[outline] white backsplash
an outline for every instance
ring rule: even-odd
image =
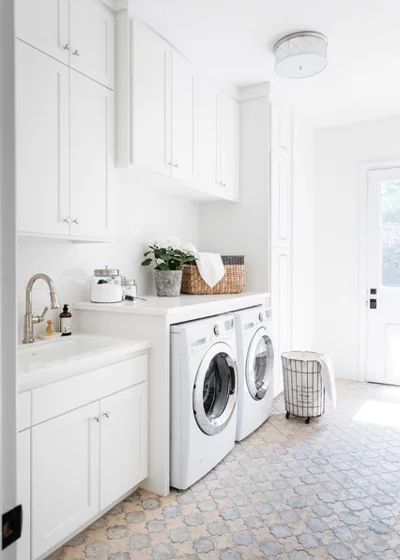
[[[143,253],[148,239],[163,238],[173,235],[185,241],[198,242],[198,203],[181,197],[165,194],[157,190],[152,191],[129,183],[120,172],[115,171],[115,211],[116,221],[114,242],[108,244],[84,243],[75,243],[68,241],[23,237],[19,238],[17,264],[18,292],[19,340],[22,336],[22,327],[25,302],[25,286],[28,279],[37,272],[44,272],[53,278],[61,306],[65,303],[70,304],[76,301],[89,300],[89,279],[95,268],[102,267],[106,264],[120,268],[122,274],[135,278],[137,282],[139,295],[154,293],[153,275],[151,269],[141,267]],[[34,287],[33,296],[34,313],[41,312],[43,307],[49,304],[48,290],[44,282],[38,281]],[[47,319],[53,319],[58,329],[58,316],[60,311],[49,311]],[[45,329],[45,324],[35,327],[36,331]]]

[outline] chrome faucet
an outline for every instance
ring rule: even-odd
[[[51,308],[56,309],[60,308],[53,282],[49,276],[43,273],[39,273],[32,276],[28,282],[26,288],[26,306],[24,318],[24,333],[23,344],[34,343],[34,338],[33,325],[43,322],[46,314],[49,308],[46,305],[41,315],[32,315],[32,289],[37,279],[40,279],[46,282],[49,288],[50,296]]]

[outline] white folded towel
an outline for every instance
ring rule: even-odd
[[[336,393],[335,376],[333,364],[331,358],[325,354],[319,354],[317,359],[321,365],[321,374],[322,382],[325,388],[327,396],[329,398],[333,408],[336,408]]]
[[[214,287],[223,277],[225,273],[225,269],[220,255],[215,253],[203,252],[199,252],[197,256],[197,260],[196,262],[200,276],[209,287]]]

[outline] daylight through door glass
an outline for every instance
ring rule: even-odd
[[[382,285],[389,287],[400,287],[400,182],[385,182],[381,184],[381,234],[382,252],[381,250],[382,260],[381,266],[382,274]]]

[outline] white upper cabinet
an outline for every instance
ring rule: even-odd
[[[109,208],[110,204],[109,169],[112,159],[113,132],[112,127],[113,95],[110,90],[83,76],[78,73],[71,72],[70,81],[70,215],[71,236],[81,238],[106,238],[109,233]]]
[[[173,177],[192,184],[196,182],[196,96],[197,84],[196,75],[190,63],[178,52],[172,49],[171,64],[171,86],[172,91],[171,102],[171,155],[170,164]]]
[[[24,41],[66,64],[68,64],[69,56],[69,0],[15,0],[15,27],[16,37]]]
[[[69,87],[68,68],[62,64],[17,40],[16,47],[16,143],[17,227],[20,232],[42,234],[69,235],[69,147],[68,138],[69,122],[68,109]]]
[[[291,200],[291,167],[288,158],[282,156],[271,151],[270,159],[271,171],[270,179],[271,183],[271,234],[273,245],[286,245],[290,243]]]
[[[218,94],[215,88],[204,78],[198,79],[198,136],[198,147],[197,151],[198,157],[197,163],[198,167],[198,180],[200,188],[210,191],[215,190],[217,183],[217,108]]]
[[[168,89],[170,85],[169,73],[170,65],[170,45],[148,27],[137,20],[132,20],[132,30],[131,55],[132,89],[130,93],[131,117],[131,130],[130,163],[138,167],[162,174],[170,174],[169,157],[167,153],[170,149],[170,140],[168,136],[170,130]]]
[[[185,194],[199,197],[237,199],[238,130],[238,106],[235,100],[227,96],[222,96],[217,104],[218,92],[216,88],[207,87],[203,79],[199,90],[197,72],[186,58],[164,39],[144,23],[136,19],[129,20],[128,14],[117,15],[117,84],[116,88],[117,128],[117,164],[122,167],[130,166],[139,171],[142,183],[160,184],[164,187],[178,188]],[[151,172],[175,180],[159,182],[159,177],[152,177]]]
[[[281,155],[289,157],[291,152],[292,134],[292,116],[291,109],[284,104],[273,99],[270,103],[271,140],[271,149],[275,152]]]
[[[218,117],[217,128],[218,134],[217,138],[218,168],[218,184],[220,192],[227,198],[236,199],[238,195],[237,188],[238,132],[238,103],[232,98],[226,95],[222,94],[218,96]]]
[[[15,0],[15,15],[16,37],[24,41],[51,56],[110,88],[114,87],[114,14],[99,0]]]
[[[70,66],[77,70],[110,88],[114,87],[114,14],[98,0],[69,0],[70,6]]]

